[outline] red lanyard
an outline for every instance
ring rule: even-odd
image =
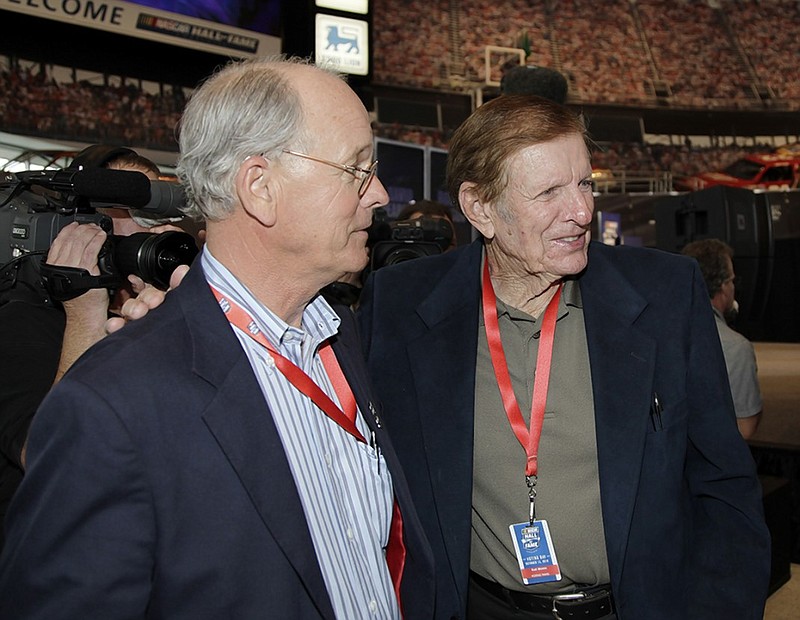
[[[212,291],[229,321],[267,349],[280,372],[302,393],[307,396],[330,418],[359,441],[367,443],[355,424],[357,408],[355,397],[330,345],[326,343],[321,347],[319,353],[326,371],[341,404],[342,408],[338,407],[322,389],[301,369],[292,362],[278,353],[246,311],[211,285]],[[398,502],[395,498],[386,553],[386,559],[396,596],[402,612],[402,603],[400,595],[400,587],[405,564],[406,552],[403,535],[403,521]]]
[[[324,343],[319,352],[323,364],[341,404],[341,408],[301,369],[277,351],[258,327],[248,313],[235,302],[212,286],[211,289],[231,324],[237,327],[267,349],[277,368],[295,388],[305,395],[331,419],[359,441],[367,443],[355,424],[357,407],[354,395],[329,344]]]
[[[538,449],[544,418],[553,348],[555,328],[559,301],[561,294],[561,285],[559,285],[554,296],[548,304],[543,317],[537,359],[529,431],[527,428],[514,392],[501,339],[496,304],[496,299],[489,272],[488,260],[484,262],[482,296],[484,320],[489,351],[500,391],[504,408],[513,431],[527,455],[526,470],[526,477],[536,476],[538,472]]]

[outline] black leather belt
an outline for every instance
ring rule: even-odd
[[[575,592],[552,595],[537,595],[508,589],[471,571],[470,579],[479,587],[489,594],[513,606],[517,609],[540,613],[549,613],[557,620],[579,619],[586,620],[596,620],[614,613],[614,605],[610,586],[598,586],[587,588],[578,588]]]

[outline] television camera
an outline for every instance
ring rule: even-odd
[[[78,296],[93,288],[106,288],[113,293],[131,273],[163,290],[168,288],[171,274],[178,265],[190,263],[199,251],[192,236],[184,232],[172,231],[159,234],[139,233],[127,236],[112,235],[112,220],[97,209],[120,207],[133,209],[145,216],[153,218],[183,217],[180,209],[185,200],[180,185],[166,181],[151,181],[141,172],[100,168],[62,169],[12,173],[0,171],[0,290],[4,295],[22,281],[31,289],[37,286],[28,279],[38,280],[52,300],[64,301]],[[108,233],[108,237],[98,256],[99,276],[93,276],[83,269],[49,265],[44,262],[53,240],[64,227],[76,221],[82,224],[95,223]],[[35,257],[42,257],[40,261],[31,261]]]
[[[328,298],[344,305],[353,306],[357,304],[361,291],[361,286],[370,272],[385,266],[398,264],[411,259],[440,254],[450,247],[454,233],[452,225],[442,218],[426,215],[415,219],[403,220],[391,220],[385,209],[378,207],[373,212],[373,220],[368,232],[367,246],[369,249],[370,259],[366,268],[354,278],[357,284],[352,281],[336,281],[324,287],[322,291]]]
[[[442,218],[424,216],[415,219],[396,221],[381,221],[376,218],[371,235],[370,269],[374,270],[384,266],[397,264],[411,259],[440,254],[450,246],[454,233],[452,225]]]

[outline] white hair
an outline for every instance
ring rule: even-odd
[[[304,137],[303,111],[300,96],[287,76],[286,65],[311,64],[308,60],[297,58],[272,57],[231,63],[216,73],[196,90],[187,105],[181,120],[179,136],[180,154],[177,167],[177,173],[186,193],[187,204],[184,210],[187,215],[214,221],[224,219],[234,211],[235,177],[240,165],[248,157],[262,154],[268,158],[280,157],[282,150],[302,142]],[[326,67],[318,67],[321,71],[334,75]]]

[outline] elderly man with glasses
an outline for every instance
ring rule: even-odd
[[[432,555],[370,389],[350,310],[329,305],[317,292],[344,274],[362,269],[367,263],[366,243],[373,209],[388,202],[386,190],[377,178],[369,116],[357,97],[337,75],[302,62],[272,59],[230,64],[201,86],[189,102],[181,123],[179,172],[188,197],[187,213],[206,220],[205,248],[181,286],[147,317],[109,337],[80,360],[53,391],[36,416],[30,435],[27,473],[7,521],[7,543],[0,570],[0,601],[8,618],[425,618],[434,615]]]

